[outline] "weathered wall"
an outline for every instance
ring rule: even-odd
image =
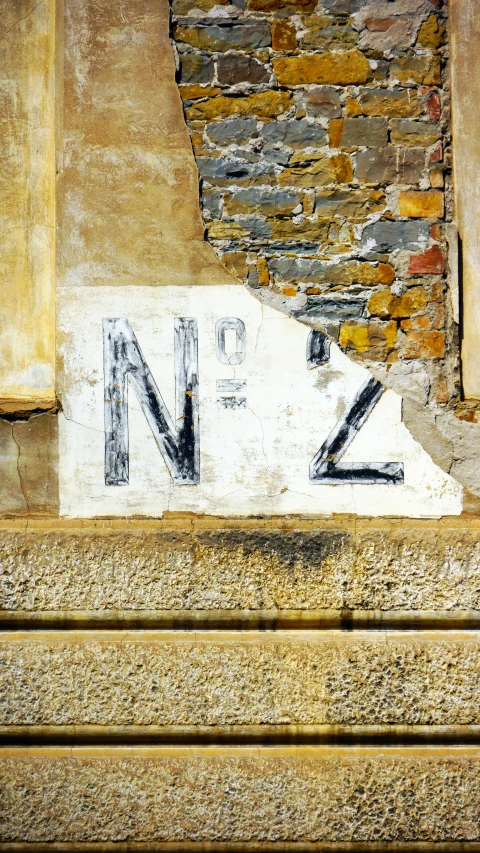
[[[480,448],[476,403],[464,401],[459,366],[459,262],[451,177],[450,75],[447,4],[430,0],[377,0],[370,2],[263,2],[213,3],[208,0],[175,0],[173,33],[179,57],[179,84],[202,184],[202,204],[207,236],[224,263],[263,299],[317,328],[325,329],[352,358],[367,365],[380,380],[403,395],[403,418],[416,440],[424,445],[437,463],[478,496],[480,488],[477,460]],[[475,216],[462,215],[461,205],[470,196],[471,146],[460,128],[473,117],[467,106],[473,93],[467,83],[457,98],[459,209],[462,233]],[[471,327],[467,372],[476,375],[474,285],[467,293],[465,335]],[[474,43],[465,17],[454,18],[457,42],[467,48]],[[474,249],[470,274],[467,245],[466,278],[476,279]],[[468,74],[475,57],[459,48]]]
[[[0,277],[2,292],[0,312],[0,412],[53,407],[55,396],[55,120],[54,76],[55,56],[55,1],[4,0],[0,25],[0,163],[1,223]]]
[[[0,521],[0,850],[231,850],[475,851],[480,850],[478,677],[480,666],[479,521],[460,512],[466,496],[450,470],[475,489],[479,482],[474,425],[455,416],[475,417],[476,408],[458,403],[455,279],[446,264],[450,215],[446,9],[429,0],[326,0],[318,5],[310,0],[236,0],[234,5],[174,1],[175,41],[170,43],[168,0],[67,0],[57,5],[57,386],[62,412],[1,423],[2,512],[27,518]],[[367,371],[368,367],[404,395],[387,390]],[[199,200],[194,152],[203,178]],[[179,53],[179,88],[175,81],[175,44]]]
[[[398,0],[394,2],[280,2],[212,3],[207,0],[173,0],[174,34],[180,59],[180,88],[203,186],[202,202],[208,237],[226,264],[254,287],[268,288],[280,296],[287,310],[324,329],[354,357],[368,363],[402,364],[428,378],[428,399],[443,404],[459,394],[458,376],[455,372],[458,341],[452,316],[453,302],[446,278],[446,221],[451,220],[451,206],[444,201],[444,169],[450,165],[444,150],[449,141],[447,76],[445,72],[445,9],[430,0]]]
[[[79,0],[65,0],[62,26],[64,47],[62,93],[62,135],[58,140],[60,168],[57,184],[57,286],[148,285],[177,284],[186,280],[199,283],[230,281],[203,238],[203,230],[198,203],[198,180],[174,79],[174,59],[168,44],[169,12],[168,2],[132,2],[123,6]]]

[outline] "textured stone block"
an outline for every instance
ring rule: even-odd
[[[265,64],[250,56],[229,53],[224,55],[220,55],[217,60],[217,76],[218,82],[222,85],[234,85],[245,82],[252,84],[267,83],[270,79],[270,74]]]
[[[252,213],[260,213],[266,216],[284,216],[291,215],[293,210],[298,204],[300,200],[300,192],[292,190],[279,190],[253,187],[239,190],[225,199],[225,209],[228,215]]]
[[[443,331],[428,330],[426,331],[407,331],[406,335],[405,358],[443,358],[445,354],[445,336]]]
[[[0,778],[4,803],[0,839],[4,845],[20,842],[60,844],[102,842],[126,853],[129,844],[175,844],[225,843],[281,850],[291,841],[318,849],[336,843],[340,847],[349,842],[406,845],[410,842],[447,844],[479,842],[480,756],[478,748],[357,748],[353,750],[323,747],[270,749],[161,748],[125,749],[4,749],[0,754]]]
[[[214,74],[214,64],[211,58],[202,54],[185,54],[181,56],[181,84],[199,83],[206,84],[212,82]]]
[[[422,24],[419,30],[417,38],[417,44],[436,50],[442,45],[445,32],[445,27],[439,21],[436,15],[432,14]]]
[[[326,140],[326,132],[321,126],[305,119],[300,120],[289,120],[278,122],[271,122],[263,128],[262,134],[266,141],[272,144],[277,143],[282,143],[292,148],[319,147],[325,144]]]
[[[330,86],[320,86],[316,87],[310,87],[305,94],[305,106],[308,117],[316,117],[335,118],[341,116],[341,105],[340,96],[338,90]]]
[[[201,176],[210,183],[214,184],[223,183],[230,181],[238,181],[251,180],[261,176],[273,174],[274,170],[272,165],[267,163],[250,163],[243,161],[224,158],[208,157],[197,157],[197,164]]]
[[[428,147],[438,141],[442,136],[439,124],[415,121],[406,119],[401,120],[393,120],[391,124],[391,139],[392,143],[396,144]]]
[[[364,55],[359,51],[355,49],[341,53],[331,53],[305,54],[300,56],[278,57],[272,61],[279,83],[283,86],[293,86],[307,84],[353,85],[367,82],[370,75],[370,66]]]
[[[310,162],[306,160],[303,165],[295,165],[282,171],[278,177],[279,183],[284,186],[294,186],[304,188],[308,188],[340,183],[349,183],[353,178],[353,168],[350,160],[347,155],[340,154],[335,156],[321,155]]]
[[[375,213],[383,212],[386,206],[386,199],[384,193],[378,190],[334,190],[318,192],[316,197],[315,212],[322,218],[330,218],[334,216],[341,216],[353,220],[361,220]]]
[[[414,83],[426,85],[441,85],[442,81],[441,74],[441,63],[439,57],[423,56],[409,56],[395,58],[390,65],[390,75],[393,80],[402,84],[409,83]]]
[[[380,291],[374,294],[369,301],[368,306],[370,313],[383,319],[396,318],[407,318],[424,309],[428,302],[428,294],[423,288],[419,287],[409,288],[405,293],[398,297],[394,296],[389,290]]]
[[[366,0],[324,0],[323,4],[326,9],[333,12],[335,14],[343,15],[345,14],[349,15],[359,10]]]
[[[417,93],[413,90],[400,88],[386,89],[378,87],[379,88],[365,88],[361,90],[361,103],[362,111],[365,115],[370,116],[413,117],[417,117],[421,115],[422,111],[422,107],[418,99]]]
[[[408,149],[389,147],[368,149],[357,154],[356,159],[355,176],[360,182],[373,183],[389,183],[414,184],[419,182],[425,168],[425,149]]]
[[[286,51],[295,50],[297,46],[297,32],[294,24],[283,19],[277,19],[272,24],[271,32],[272,44],[272,48],[275,50],[284,50]]]
[[[8,735],[9,727],[42,726],[180,727],[203,726],[286,726],[480,726],[480,633],[381,633],[360,631],[349,635],[340,631],[259,633],[131,632],[73,632],[0,633],[0,665],[3,675],[0,691],[0,731]]]
[[[58,617],[63,610],[74,621],[82,618],[123,620],[150,619],[182,624],[187,619],[212,618],[254,621],[258,618],[252,611],[273,611],[277,622],[286,609],[300,622],[320,610],[335,622],[349,624],[357,611],[399,611],[399,618],[421,616],[421,611],[480,612],[480,528],[472,521],[417,523],[325,522],[319,531],[317,523],[286,520],[281,528],[256,521],[242,525],[215,523],[211,529],[179,520],[177,524],[131,523],[128,530],[119,530],[110,522],[97,522],[93,528],[70,525],[48,529],[31,521],[28,528],[3,525],[0,534],[0,586],[2,617]]]
[[[434,246],[422,253],[414,254],[410,257],[408,272],[412,274],[423,275],[435,274],[436,275],[443,274],[445,267],[445,258],[442,251],[439,246]]]
[[[239,118],[235,119],[214,122],[206,126],[206,131],[211,140],[217,144],[227,146],[234,142],[241,143],[246,141],[257,134],[257,123],[255,119],[251,118]]]
[[[191,18],[185,25],[182,21],[175,29],[174,34],[177,41],[186,43],[196,48],[211,51],[226,51],[236,47],[245,50],[252,50],[267,46],[271,44],[270,28],[266,22],[260,20],[248,22],[237,22],[227,18],[222,18],[216,23],[209,25],[201,26],[202,21],[198,22]]]
[[[407,216],[413,218],[443,218],[444,212],[444,196],[442,192],[434,191],[416,191],[413,190],[402,192],[399,197],[399,211],[401,216]]]
[[[360,353],[370,351],[371,356],[375,357],[374,348],[387,352],[395,347],[397,336],[397,327],[395,322],[392,321],[383,325],[375,323],[348,325],[343,325],[340,330],[339,341],[340,345],[346,349],[353,349]]]
[[[363,231],[362,240],[363,246],[370,251],[385,252],[401,249],[417,250],[422,247],[426,247],[429,237],[429,229],[427,223],[417,223],[386,221],[380,221],[367,226]]]
[[[272,229],[271,224],[263,219],[252,216],[246,216],[239,220],[227,221],[229,220],[214,221],[207,224],[208,235],[211,240],[248,241],[249,239],[255,242],[259,241],[262,243],[270,238],[272,234]]]
[[[303,20],[302,33],[300,41],[300,46],[305,50],[316,50],[328,48],[335,49],[343,49],[351,47],[357,43],[359,38],[358,32],[345,20],[322,15],[316,15]]]
[[[236,115],[243,116],[254,116],[266,120],[275,118],[289,110],[290,104],[290,93],[274,91],[266,91],[244,97],[226,96],[220,96],[205,102],[196,104],[186,110],[188,120],[203,120],[210,121],[217,118],[225,118]]]
[[[311,13],[317,4],[317,0],[247,0],[247,9],[252,11],[267,12],[278,12],[285,15],[304,13]]]
[[[306,318],[312,320],[316,320],[322,323],[336,323],[354,320],[363,316],[365,312],[366,300],[347,296],[308,296],[306,304],[296,314],[297,317]]]
[[[372,148],[386,146],[388,139],[388,120],[381,118],[361,118],[349,118],[334,120],[330,122],[329,129],[329,134],[330,146],[336,148],[340,147],[352,149],[363,146]]]
[[[336,286],[340,285],[347,287],[356,284],[371,286],[379,284],[391,284],[395,276],[393,268],[386,264],[376,265],[354,261],[333,264],[328,262],[307,258],[284,257],[270,259],[270,268],[276,276],[284,280],[298,280],[308,282],[324,283],[328,286]]]
[[[208,213],[210,218],[217,219],[221,218],[222,208],[222,196],[220,192],[204,190],[202,194],[202,209],[204,214]]]

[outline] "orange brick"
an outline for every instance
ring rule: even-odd
[[[329,141],[329,146],[333,148],[338,148],[340,144],[344,126],[344,118],[338,119],[332,119],[329,123],[328,129]]]
[[[274,21],[271,28],[272,48],[275,50],[283,50],[287,51],[296,49],[297,45],[297,36],[295,26],[291,23],[282,19]]]
[[[447,403],[449,398],[447,386],[445,380],[441,379],[438,386],[436,397],[436,403]]]
[[[445,351],[445,344],[444,333],[439,331],[429,331],[423,332],[412,331],[407,333],[406,338],[405,359],[422,358],[443,358]]]
[[[400,193],[399,200],[399,211],[401,216],[413,218],[443,218],[444,214],[444,197],[443,193],[435,190],[427,191],[418,191],[411,190]]]
[[[439,246],[434,246],[424,252],[411,255],[409,264],[408,273],[413,274],[425,275],[432,274],[443,274],[445,267],[445,259]]]
[[[210,97],[220,94],[221,90],[220,88],[209,86],[202,86],[199,84],[189,84],[185,85],[180,85],[179,89],[183,100],[192,100]]]
[[[259,257],[257,263],[258,284],[261,286],[269,286],[269,270],[267,262],[263,257]]]
[[[362,113],[361,107],[357,98],[351,97],[347,99],[346,106],[346,115],[349,117],[353,117],[360,116]]]

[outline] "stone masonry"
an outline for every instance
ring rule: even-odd
[[[179,62],[179,86],[200,176],[201,198],[206,236],[228,268],[266,299],[316,328],[325,330],[348,354],[383,375],[416,374],[427,404],[459,411],[458,317],[448,275],[447,244],[457,238],[451,226],[447,20],[442,0],[234,0],[172,0],[173,31]]]

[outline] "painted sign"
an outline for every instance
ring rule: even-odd
[[[461,512],[462,488],[435,465],[426,452],[414,441],[401,420],[401,397],[386,389],[363,368],[353,363],[325,336],[261,303],[241,285],[192,287],[68,287],[59,293],[59,316],[62,413],[60,417],[60,512],[67,516],[145,515],[160,516],[167,511],[229,515],[354,513],[358,514],[427,516]]]

